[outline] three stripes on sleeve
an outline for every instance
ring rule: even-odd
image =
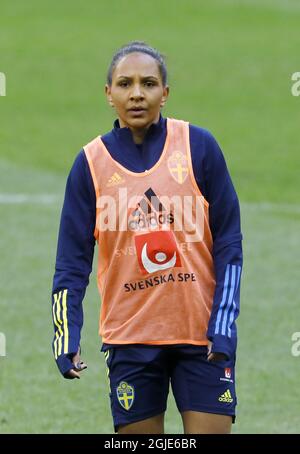
[[[62,354],[68,354],[69,342],[68,315],[67,312],[67,294],[69,290],[65,289],[53,294],[53,301],[52,310],[53,320],[55,327],[55,332],[53,344],[54,354],[56,359]]]
[[[227,336],[231,339],[232,332],[231,328],[234,321],[237,317],[239,312],[238,302],[240,298],[237,298],[238,294],[238,290],[240,281],[241,271],[241,266],[228,264],[226,267],[222,299],[218,310],[217,315],[214,334],[219,334]]]

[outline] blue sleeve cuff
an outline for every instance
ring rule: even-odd
[[[210,336],[208,334],[208,339],[213,343],[211,352],[216,353],[222,353],[226,355],[228,360],[234,358],[236,351],[237,345],[237,341],[236,337],[230,338],[226,336],[222,335],[218,335]]]
[[[67,376],[66,377],[67,372],[74,367],[74,365],[72,361],[73,356],[77,353],[80,348],[80,336],[79,338],[75,337],[76,338],[70,337],[69,340],[69,352],[64,354],[59,355],[56,359],[56,363],[58,367],[59,370],[64,377],[65,378],[71,378]]]
[[[64,377],[65,378],[70,378],[66,376],[67,372],[74,367],[74,365],[72,361],[72,357],[76,354],[74,353],[68,353],[70,354],[65,354],[58,356],[57,360],[56,358],[56,363],[59,369],[59,370]]]

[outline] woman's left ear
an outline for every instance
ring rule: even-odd
[[[160,107],[163,107],[165,104],[167,100],[169,93],[169,86],[165,86],[167,87],[164,87],[163,94],[160,105]]]

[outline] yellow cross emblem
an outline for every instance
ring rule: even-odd
[[[177,183],[182,184],[185,180],[187,178],[189,169],[188,168],[187,157],[182,152],[178,151],[174,151],[168,160],[168,168],[170,172],[170,173]]]
[[[120,404],[125,410],[129,410],[132,406],[134,401],[134,388],[126,382],[121,382],[117,388],[117,394],[118,400]]]

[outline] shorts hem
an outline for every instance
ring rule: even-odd
[[[234,411],[228,411],[228,412],[218,409],[210,407],[204,407],[200,408],[198,407],[196,408],[192,406],[186,406],[188,407],[178,408],[179,412],[181,413],[185,411],[191,411],[208,413],[220,415],[231,416],[232,418],[232,422],[235,423],[236,417],[236,415]]]
[[[121,419],[120,420],[116,419],[116,421],[114,417],[113,416],[114,430],[116,434],[120,425],[127,425],[141,421],[158,415],[165,412],[167,408],[168,407],[163,407],[165,408],[160,409],[150,412],[138,415],[130,421]]]

